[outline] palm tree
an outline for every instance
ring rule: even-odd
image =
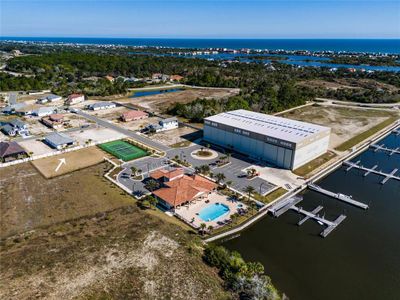
[[[201,223],[200,226],[201,233],[204,234],[204,231],[207,226],[205,223]]]
[[[148,196],[147,199],[148,203],[149,201],[150,207],[151,207],[155,209],[158,202],[156,198],[152,196]]]
[[[209,225],[208,228],[207,228],[209,233],[211,233],[213,229],[213,226],[211,225]]]
[[[129,169],[131,169],[131,173],[133,177],[135,177],[137,172],[137,168],[134,166],[133,166]]]
[[[146,182],[145,187],[146,189],[152,192],[153,191],[159,188],[159,183],[153,179],[151,179]]]
[[[218,184],[226,178],[226,176],[222,173],[217,173],[215,176],[217,183]]]
[[[247,194],[248,192],[248,198],[250,202],[251,194],[255,192],[255,188],[252,186],[247,186],[244,190]]]
[[[226,153],[226,155],[228,163],[230,162],[230,159],[232,155],[231,153]]]

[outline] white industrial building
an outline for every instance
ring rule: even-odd
[[[282,168],[294,170],[323,154],[327,151],[329,143],[330,133],[330,128],[308,123],[275,116],[244,110],[234,110],[236,111],[225,112],[209,117],[204,120],[204,140],[238,152]]]

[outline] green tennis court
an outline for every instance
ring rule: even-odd
[[[136,146],[124,141],[118,140],[117,141],[107,142],[109,143],[100,144],[99,147],[103,150],[124,161],[127,161],[135,159],[149,155],[148,154],[148,152]]]

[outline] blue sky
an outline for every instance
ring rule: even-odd
[[[334,0],[311,1],[294,0],[290,1],[257,1],[221,0],[217,1],[197,0],[164,1],[108,0],[83,0],[79,1],[49,0],[31,0],[27,1],[13,0],[0,0],[0,35],[4,36],[107,37],[191,37],[216,38],[400,38],[400,1],[361,1]]]

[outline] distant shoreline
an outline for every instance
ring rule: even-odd
[[[0,42],[7,41],[33,43],[78,44],[87,45],[140,46],[152,47],[201,49],[216,48],[238,49],[267,50],[299,51],[322,52],[328,52],[337,53],[344,52],[349,53],[400,54],[400,39],[309,39],[237,39],[223,38],[219,39],[213,38],[97,38],[75,37],[0,37]]]

